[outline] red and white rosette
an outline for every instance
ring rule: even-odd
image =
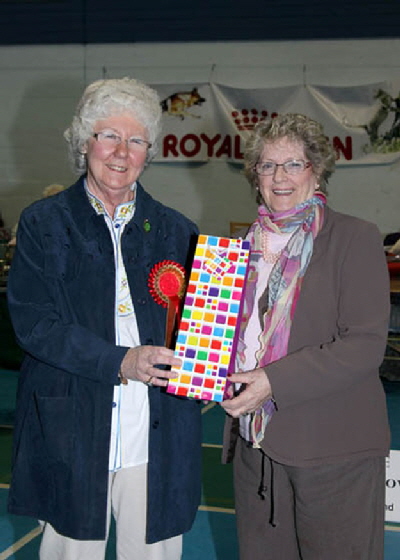
[[[167,317],[165,343],[167,347],[170,347],[179,317],[180,309],[180,303],[184,295],[186,286],[185,273],[184,267],[178,263],[170,260],[165,260],[154,265],[149,275],[148,282],[149,290],[155,302],[164,307],[168,308]]]
[[[155,264],[149,275],[148,284],[150,292],[154,300],[159,304],[167,308],[171,298],[177,298],[181,299],[184,295],[186,282],[185,281],[185,270],[183,266],[171,260],[165,260]]]

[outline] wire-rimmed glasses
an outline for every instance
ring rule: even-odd
[[[144,151],[152,147],[152,145],[149,141],[133,136],[125,140],[124,140],[118,135],[113,132],[106,131],[102,131],[94,134],[93,133],[93,137],[101,144],[105,147],[110,149],[114,149],[118,147],[124,141],[129,151]]]
[[[312,165],[311,162],[300,159],[291,159],[279,164],[271,160],[262,161],[257,163],[254,168],[257,174],[260,175],[269,176],[274,175],[278,167],[282,167],[286,174],[292,175],[299,174]]]

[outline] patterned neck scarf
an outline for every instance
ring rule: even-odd
[[[323,225],[326,197],[318,191],[312,198],[285,212],[271,213],[263,206],[259,207],[258,218],[252,225],[246,238],[250,241],[254,261],[259,259],[266,249],[265,239],[269,231],[277,233],[292,233],[291,237],[274,265],[269,278],[266,293],[268,304],[262,318],[262,331],[259,337],[260,348],[256,354],[256,367],[263,367],[287,355],[291,326],[303,279],[312,255],[314,240]],[[254,299],[258,277],[258,268],[251,265],[244,295],[244,305],[239,337],[237,361],[239,365],[244,364],[245,354],[244,333],[253,310],[254,306],[259,304]],[[274,401],[270,399],[259,409],[252,414],[250,436],[253,447],[259,447],[264,436],[265,428],[275,409]]]

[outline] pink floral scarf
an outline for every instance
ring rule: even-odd
[[[312,198],[285,212],[271,213],[263,206],[259,207],[258,218],[252,225],[246,237],[251,247],[250,268],[245,290],[236,364],[239,371],[244,371],[245,351],[244,334],[254,307],[259,304],[254,299],[258,278],[258,267],[253,265],[263,255],[263,232],[293,233],[274,266],[269,277],[267,288],[268,305],[263,317],[262,331],[259,337],[260,348],[256,354],[256,367],[264,367],[286,355],[288,346],[292,321],[302,284],[303,279],[312,255],[314,240],[322,226],[324,217],[325,195],[317,191]],[[275,402],[271,398],[259,409],[252,414],[250,436],[253,447],[259,447],[264,436],[265,428],[275,409]]]

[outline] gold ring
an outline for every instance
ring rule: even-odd
[[[149,386],[153,386],[152,379],[153,381],[153,376],[150,376],[148,381],[144,383]]]

